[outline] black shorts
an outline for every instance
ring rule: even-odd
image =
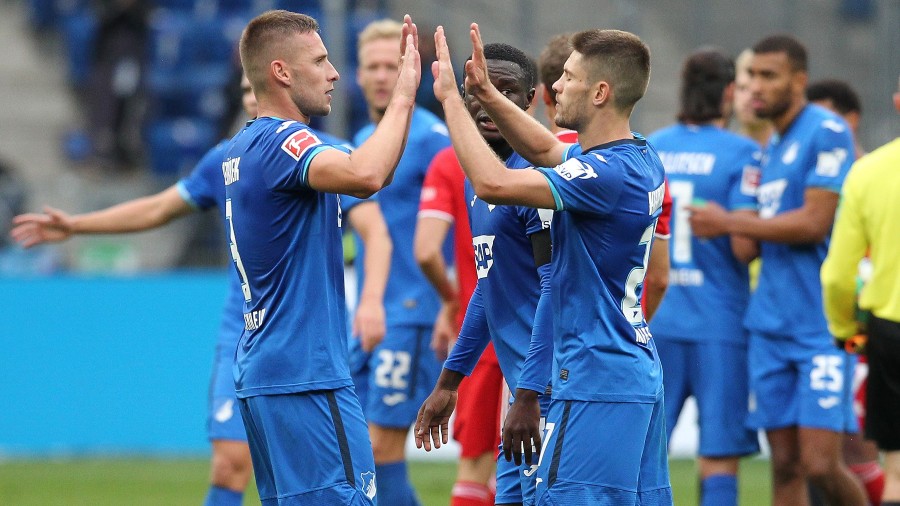
[[[869,336],[867,346],[869,373],[867,386],[866,419],[865,431],[866,437],[875,441],[881,450],[890,451],[900,450],[900,431],[897,426],[900,419],[900,323],[882,319],[870,315],[868,325]]]

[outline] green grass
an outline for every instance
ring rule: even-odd
[[[208,461],[196,459],[155,460],[151,459],[75,459],[71,460],[15,460],[0,462],[0,504],[12,506],[104,506],[181,505],[200,506],[205,495],[208,470]],[[444,506],[449,504],[449,494],[455,475],[455,464],[451,462],[414,462],[409,466],[412,479],[424,506]],[[769,503],[770,493],[768,460],[750,459],[742,463],[740,498],[742,506],[764,505]],[[696,505],[698,494],[694,460],[673,460],[670,467],[676,505]],[[259,505],[255,490],[251,488],[244,501],[245,505]]]

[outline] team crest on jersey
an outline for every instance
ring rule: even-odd
[[[370,471],[361,473],[360,476],[362,483],[362,490],[367,497],[371,500],[374,500],[377,491],[376,482],[376,477],[374,472]]]
[[[786,165],[790,165],[796,160],[799,150],[799,143],[795,141],[788,147],[782,156],[782,163]]]
[[[756,195],[756,191],[759,186],[761,178],[761,172],[759,168],[754,166],[745,166],[743,169],[741,180],[740,190],[742,194],[750,196]]]
[[[580,179],[585,179],[598,178],[597,174],[591,166],[578,160],[577,158],[573,158],[554,168],[557,173],[566,180],[570,181],[577,178]]]
[[[491,235],[481,235],[473,237],[473,245],[476,269],[478,279],[486,278],[494,262],[493,255],[493,247],[495,236]]]
[[[322,142],[308,129],[304,129],[296,132],[289,136],[281,145],[281,149],[297,161],[301,159],[305,152]]]

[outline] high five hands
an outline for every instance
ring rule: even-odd
[[[456,97],[458,86],[451,62],[449,50],[443,26],[438,26],[434,36],[437,59],[432,65],[432,71],[434,78],[434,96],[442,103],[448,98]],[[481,35],[477,23],[471,23],[470,28],[470,37],[473,49],[472,58],[465,63],[465,88],[467,93],[477,96],[490,90],[493,86],[488,76],[488,72]]]

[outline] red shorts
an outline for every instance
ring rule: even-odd
[[[500,407],[503,403],[504,379],[492,344],[489,344],[479,360],[472,374],[463,380],[459,388],[455,419],[453,425],[453,438],[461,445],[461,458],[474,458],[488,452],[496,452],[500,442]]]

